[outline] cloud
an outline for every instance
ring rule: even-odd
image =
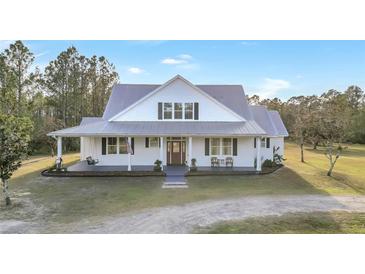
[[[187,61],[183,59],[167,58],[163,59],[161,62],[162,64],[173,65],[183,64],[187,63]]]
[[[264,82],[259,89],[259,91],[254,93],[256,93],[256,94],[263,98],[267,98],[276,96],[279,91],[287,89],[291,87],[291,83],[285,80],[279,79],[264,78]]]
[[[191,60],[192,58],[192,56],[188,54],[181,54],[177,56],[180,58],[186,60]]]
[[[298,79],[301,79],[305,77],[301,74],[297,74],[295,77]]]
[[[129,69],[128,67],[128,72],[134,74],[140,74],[144,72],[144,70],[140,68],[136,67],[130,67]]]
[[[41,52],[39,53],[34,55],[34,57],[37,57],[35,58],[43,56],[49,53],[49,51],[43,51],[45,52]]]

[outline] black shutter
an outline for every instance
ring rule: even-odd
[[[210,142],[209,138],[205,138],[205,155],[208,156],[209,156],[209,150]]]
[[[102,155],[106,155],[106,139],[104,136],[102,139]]]
[[[237,138],[233,138],[233,156],[237,156]]]
[[[199,120],[199,103],[195,102],[194,105],[194,120]]]
[[[145,139],[145,147],[148,148],[149,146],[149,139],[147,136]]]
[[[158,120],[162,120],[162,102],[159,102],[158,105]]]
[[[134,137],[131,138],[131,143],[132,155],[134,155]]]
[[[266,148],[270,148],[270,138],[266,138]]]
[[[161,147],[161,137],[158,137],[158,146]]]
[[[256,137],[254,137],[254,148],[256,148]]]

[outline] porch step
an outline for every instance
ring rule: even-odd
[[[163,184],[162,187],[163,188],[188,188],[188,185],[184,182],[177,183],[177,182],[172,183],[168,182],[167,182]]]

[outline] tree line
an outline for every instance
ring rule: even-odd
[[[46,133],[61,128],[75,126],[79,124],[83,116],[101,116],[111,91],[112,86],[118,82],[119,78],[114,65],[103,56],[95,56],[87,57],[78,52],[76,48],[72,46],[63,51],[41,71],[34,63],[35,56],[22,41],[17,41],[0,53],[0,113],[4,115],[13,115],[17,117],[27,117],[31,120],[33,127],[31,134],[30,145],[30,151],[43,151],[51,149],[53,155],[55,143],[53,139],[47,137]],[[73,150],[78,148],[78,140],[67,139],[65,143],[65,150]]]
[[[365,144],[365,102],[364,91],[358,86],[352,85],[342,92],[332,89],[320,95],[300,96],[294,96],[284,102],[278,98],[268,99],[260,99],[259,95],[254,95],[248,98],[249,103],[256,105],[264,105],[269,109],[278,111],[289,133],[290,138],[298,142],[301,149],[300,159],[304,163],[304,144],[311,145],[315,150],[319,144],[326,147],[326,155],[329,159],[332,168],[329,172],[330,176],[336,161],[340,156],[344,143],[358,143]]]

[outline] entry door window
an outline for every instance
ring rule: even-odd
[[[172,146],[173,151],[171,152],[175,153],[179,153],[180,151],[180,143],[178,142],[173,142],[173,148]]]

